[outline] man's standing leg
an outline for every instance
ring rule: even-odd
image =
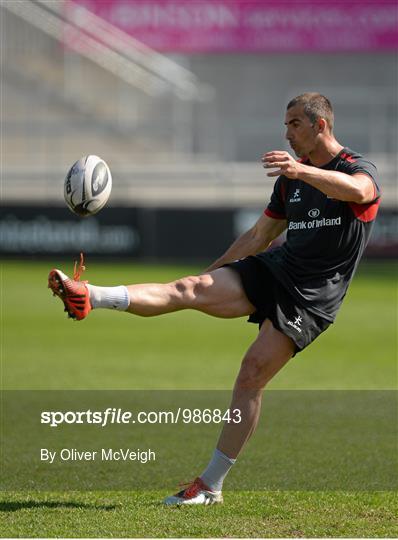
[[[295,344],[291,339],[274,327],[270,321],[266,320],[262,326],[258,336],[247,352],[242,362],[235,384],[230,408],[242,410],[242,423],[225,423],[217,445],[218,449],[232,459],[236,459],[240,451],[255,429],[257,424],[261,408],[263,390],[266,385],[287,362],[293,355],[295,351]]]
[[[273,377],[289,360],[295,352],[295,346],[293,341],[275,328],[270,321],[266,320],[262,326],[257,338],[247,352],[242,362],[234,387],[230,410],[240,409],[242,421],[238,423],[225,423],[212,458],[205,470],[188,489],[166,499],[164,504],[210,504],[222,502],[221,492],[224,479],[233,465],[239,453],[256,428],[260,413],[263,390],[266,385]]]

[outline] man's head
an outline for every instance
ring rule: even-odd
[[[287,128],[286,137],[294,151],[299,156],[303,156],[308,155],[319,147],[323,143],[327,137],[333,136],[333,130],[334,116],[332,106],[329,100],[323,95],[316,93],[306,93],[292,99],[288,104],[285,121]]]

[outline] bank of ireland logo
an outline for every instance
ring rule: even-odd
[[[320,214],[320,210],[316,208],[309,210],[308,215],[312,218],[317,218]]]

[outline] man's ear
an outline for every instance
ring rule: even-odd
[[[323,134],[327,130],[328,126],[326,120],[323,118],[319,118],[316,123],[315,126],[317,128],[317,132]]]

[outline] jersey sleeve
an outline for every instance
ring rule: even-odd
[[[371,162],[361,157],[354,160],[350,160],[346,162],[346,171],[345,169],[346,174],[353,175],[357,173],[361,173],[365,174],[370,177],[373,183],[374,189],[374,199],[372,200],[377,200],[381,194],[380,189],[378,183],[378,174],[376,166]]]
[[[282,176],[280,176],[275,183],[272,195],[269,203],[267,207],[264,212],[264,214],[272,218],[277,219],[286,219],[285,201],[286,197],[286,189],[285,178]]]
[[[377,182],[378,176],[377,170],[375,165],[369,161],[361,157],[356,158],[348,156],[348,160],[346,157],[344,172],[347,174],[352,175],[358,173],[365,174],[371,178],[374,188],[374,199],[369,203],[361,204],[350,202],[348,204],[357,219],[365,223],[371,222],[375,220],[378,210],[380,202],[380,189]]]

